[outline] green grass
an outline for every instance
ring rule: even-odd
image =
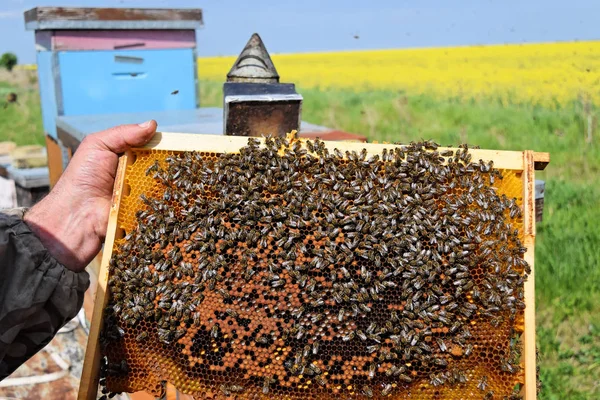
[[[0,82],[0,141],[15,141],[17,145],[36,144],[45,145],[41,117],[40,100],[37,91],[15,87],[10,84],[4,82]],[[15,92],[18,96],[18,103],[5,104],[6,95],[11,92]]]
[[[495,101],[460,101],[456,99],[442,100],[424,96],[414,96],[392,91],[383,91],[356,93],[351,91],[308,89],[298,88],[304,97],[303,119],[311,122],[367,135],[370,140],[406,142],[421,139],[433,139],[445,145],[467,142],[484,148],[517,150],[528,149],[551,152],[551,162],[546,171],[539,173],[539,178],[546,180],[544,221],[537,226],[536,257],[536,290],[537,336],[543,387],[540,399],[600,399],[600,187],[597,181],[600,176],[600,131],[595,132],[591,144],[585,141],[587,118],[579,104],[564,105],[556,110],[516,105],[503,105]],[[20,106],[0,111],[0,140],[16,140],[19,144],[43,143],[38,98],[34,95],[23,98]],[[201,82],[201,100],[203,106],[218,106],[222,104],[221,83]]]
[[[541,399],[600,399],[600,255],[600,231],[597,226],[600,221],[600,191],[593,179],[587,184],[550,179],[546,185],[544,220],[537,228],[536,249],[536,283],[537,341],[540,353],[541,379],[544,385]]]

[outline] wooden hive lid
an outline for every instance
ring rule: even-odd
[[[88,8],[66,7],[36,7],[23,13],[27,30],[81,29],[98,30],[131,29],[196,29],[203,27],[202,9],[134,8]]]

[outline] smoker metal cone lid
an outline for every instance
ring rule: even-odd
[[[268,83],[279,83],[279,76],[267,50],[266,49],[262,40],[258,34],[254,33],[238,57],[236,61],[227,75],[227,82],[245,82]]]

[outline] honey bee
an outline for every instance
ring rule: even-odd
[[[270,385],[276,381],[270,376],[265,376],[263,380],[262,391],[263,394],[268,394],[270,389]]]
[[[367,350],[369,353],[373,353],[377,352],[380,348],[380,345],[369,345],[371,346],[367,346]]]
[[[488,385],[488,380],[487,376],[483,375],[479,381],[477,386],[479,390],[484,391],[485,391]]]
[[[320,375],[317,375],[315,378],[315,380],[320,386],[325,387],[327,384],[327,380]]]
[[[465,356],[470,356],[473,350],[473,346],[472,344],[468,344],[465,346],[464,355]]]
[[[373,379],[375,376],[375,374],[377,367],[376,363],[371,363],[370,365],[369,363],[368,370],[369,374],[368,375],[369,379]]]
[[[445,359],[441,358],[435,358],[433,361],[434,364],[441,366],[447,366],[448,364],[448,363]]]
[[[443,385],[446,379],[444,374],[442,373],[433,373],[431,374],[430,375],[430,381],[431,385],[435,387]]]
[[[391,392],[393,387],[392,384],[385,384],[381,392],[381,395],[384,396],[388,396]]]
[[[210,332],[211,337],[216,338],[218,337],[219,331],[219,326],[217,325],[213,325]]]

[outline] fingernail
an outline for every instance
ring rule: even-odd
[[[141,127],[143,128],[145,128],[149,127],[152,122],[152,120],[150,120],[143,123],[137,125]]]

